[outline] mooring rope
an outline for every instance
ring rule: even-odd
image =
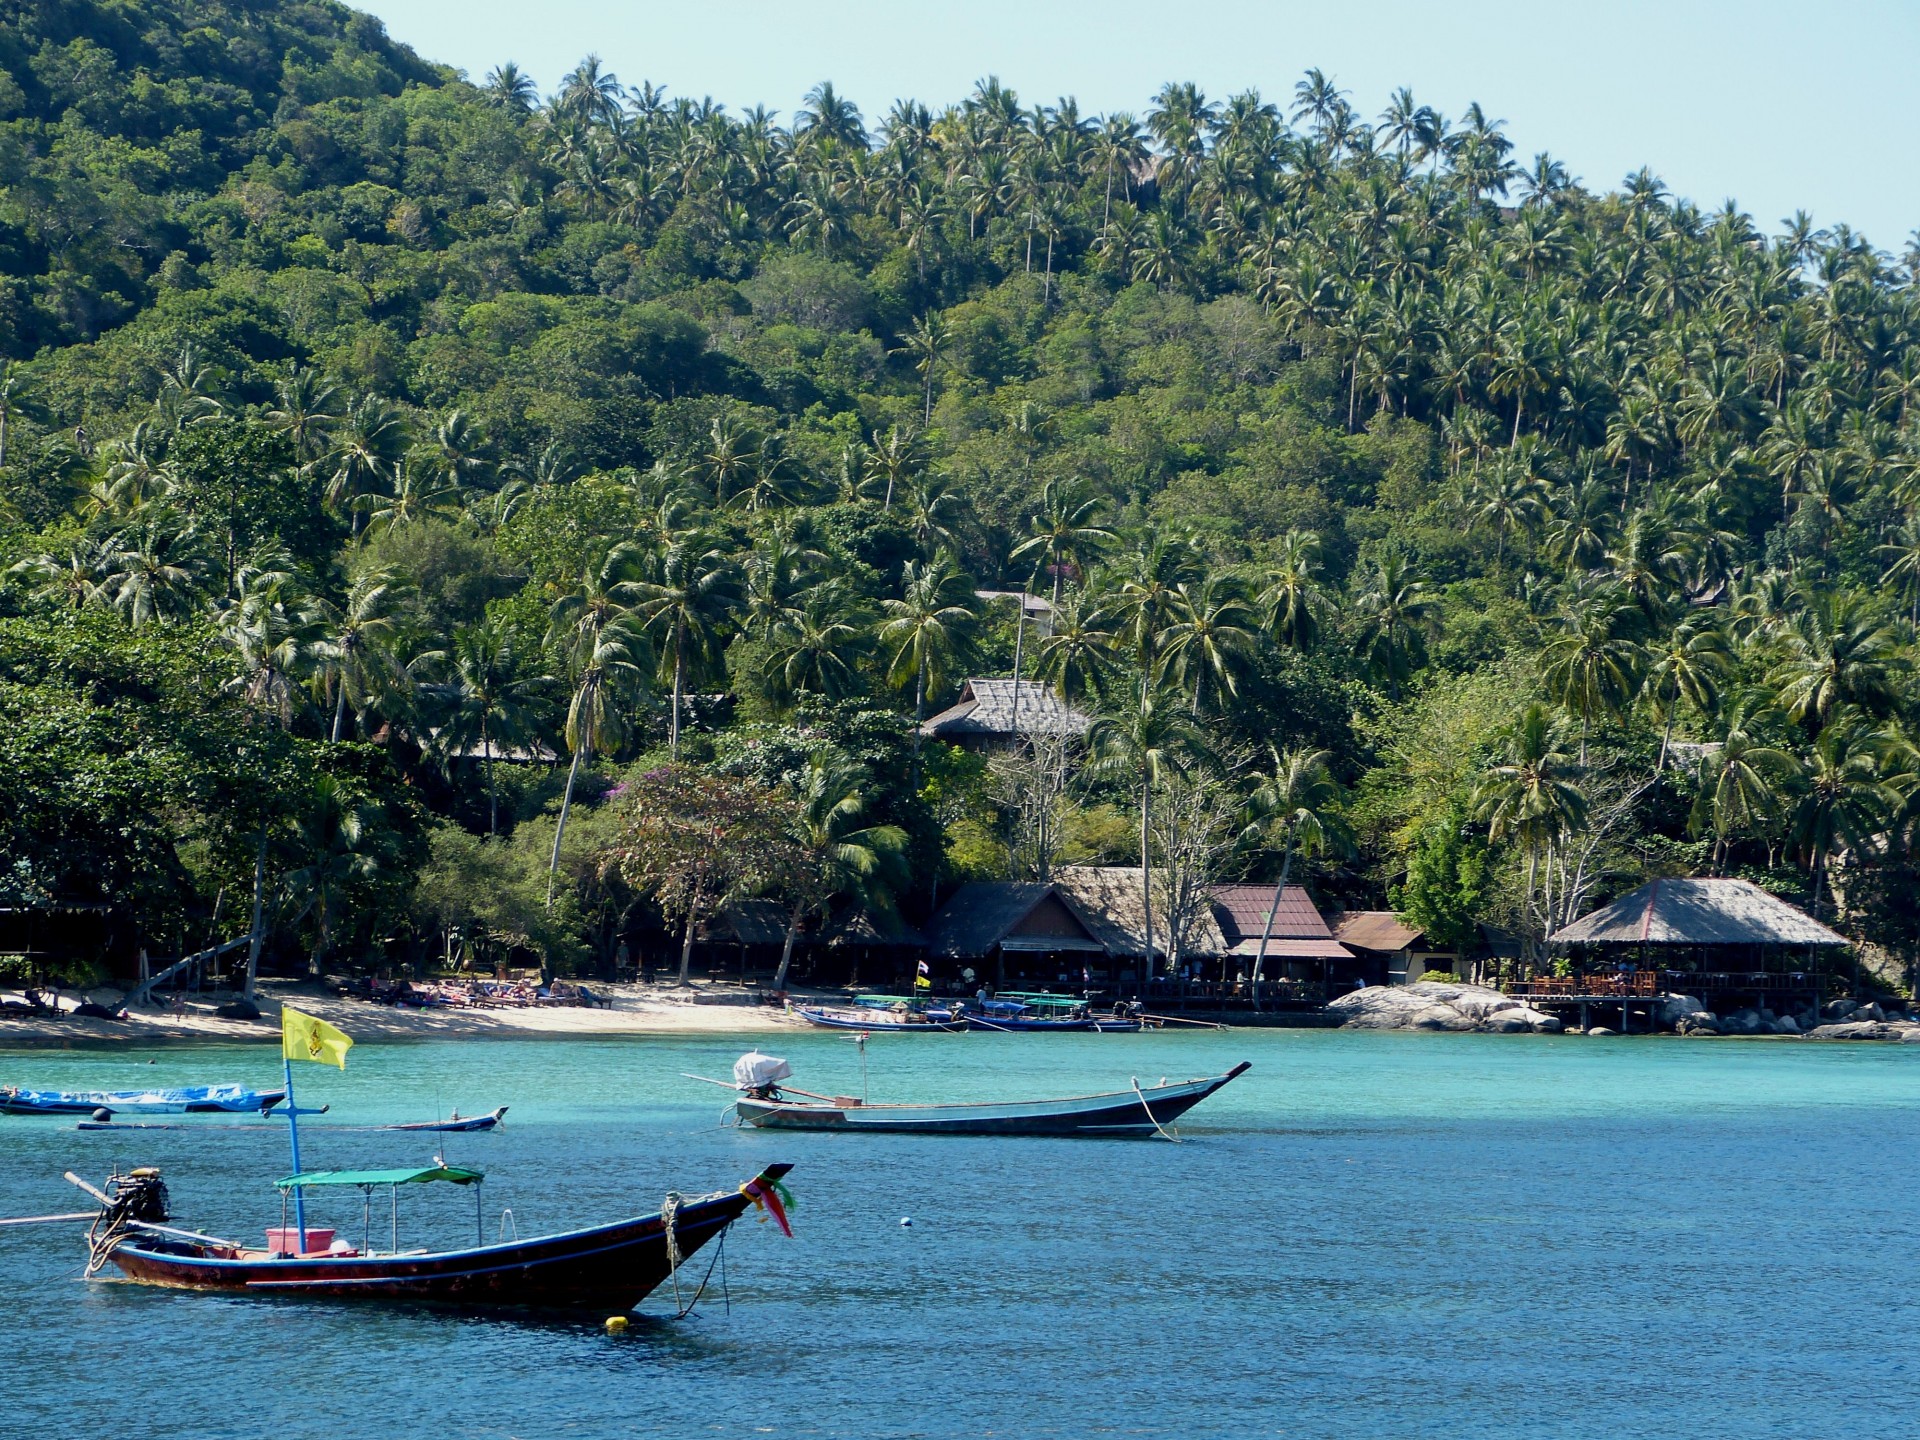
[[[1139,1099],[1148,1118],[1162,1138],[1166,1139],[1173,1143],[1180,1143],[1178,1137],[1164,1128],[1153,1114],[1150,1106],[1143,1093],[1136,1077],[1129,1077],[1134,1092]]]
[[[684,1260],[677,1242],[676,1221],[684,1199],[678,1191],[667,1192],[663,1202],[661,1216],[671,1277],[673,1281],[676,1309],[680,1308],[681,1303],[677,1272]]]

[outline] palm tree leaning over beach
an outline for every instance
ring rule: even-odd
[[[1263,927],[1253,969],[1251,994],[1256,1007],[1260,1001],[1264,962],[1274,921],[1283,899],[1295,851],[1308,855],[1343,849],[1348,843],[1347,831],[1335,812],[1341,791],[1329,772],[1330,754],[1323,750],[1298,747],[1286,751],[1272,750],[1273,769],[1259,779],[1250,801],[1256,828],[1270,834],[1277,831],[1283,842],[1283,862]]]

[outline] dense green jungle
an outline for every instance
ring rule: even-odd
[[[1754,217],[1669,194],[1653,168],[1595,184],[1514,152],[1491,108],[1445,118],[1407,92],[1357,98],[1315,70],[1277,93],[1215,96],[1173,81],[1131,113],[1099,115],[983,77],[968,96],[858,104],[829,83],[741,114],[586,59],[566,76],[461,75],[392,43],[376,20],[325,0],[6,0],[0,34],[0,907],[108,906],[105,937],[72,973],[189,951],[264,914],[267,967],[334,972],[453,958],[600,973],[626,939],[672,956],[725,902],[778,900],[794,937],[833,923],[916,924],[963,879],[1042,878],[1063,863],[1146,866],[1172,967],[1208,882],[1292,873],[1326,906],[1392,906],[1467,955],[1502,934],[1531,956],[1555,928],[1654,875],[1740,874],[1813,910],[1892,976],[1916,953],[1920,569],[1920,237],[1894,256],[1843,225]],[[1087,733],[969,751],[919,733],[971,678],[1017,672],[1092,719]]]

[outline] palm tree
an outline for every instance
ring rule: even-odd
[[[1238,693],[1237,675],[1255,646],[1254,614],[1234,578],[1210,575],[1197,582],[1175,587],[1175,620],[1166,630],[1161,667],[1192,688],[1192,713],[1197,717],[1203,710],[1208,679],[1213,679],[1230,696]]]
[[[942,316],[936,312],[929,312],[915,322],[905,338],[906,342],[899,352],[913,356],[914,366],[922,379],[924,391],[923,425],[930,426],[934,381],[943,353],[953,338],[952,331]]]
[[[1875,554],[1887,565],[1880,579],[1883,586],[1891,586],[1907,597],[1910,608],[1910,622],[1920,627],[1920,522],[1909,520],[1893,532],[1892,540],[1876,547]]]
[[[701,671],[718,660],[726,621],[743,600],[739,572],[730,557],[701,532],[690,530],[671,535],[657,558],[653,579],[632,586],[636,599],[635,614],[645,629],[659,640],[660,667],[671,680],[670,759],[677,760],[685,686],[691,667]]]
[[[640,685],[642,670],[637,658],[643,652],[643,639],[632,630],[630,617],[623,616],[598,629],[582,633],[574,652],[573,691],[563,732],[572,756],[550,861],[546,908],[551,911],[559,858],[576,782],[583,761],[596,752],[604,754],[620,742],[626,732],[625,707]]]
[[[1416,577],[1405,557],[1394,549],[1378,555],[1360,581],[1352,607],[1357,620],[1356,649],[1377,676],[1387,682],[1390,698],[1398,702],[1401,685],[1424,659],[1424,638],[1438,612],[1438,602],[1428,594],[1426,585]]]
[[[408,588],[391,569],[372,569],[354,579],[340,608],[324,607],[325,634],[314,646],[318,662],[314,677],[335,694],[330,741],[340,742],[348,704],[359,714],[377,700],[383,688],[398,679],[399,671],[390,648],[400,624],[394,608]]]
[[[1580,765],[1586,766],[1588,734],[1596,716],[1619,714],[1638,690],[1642,651],[1630,633],[1637,614],[1614,593],[1602,592],[1563,609],[1557,632],[1544,641],[1541,653],[1541,681],[1549,694],[1581,722]]]
[[[1321,545],[1318,533],[1289,529],[1278,542],[1275,558],[1257,601],[1267,632],[1276,640],[1302,653],[1312,647],[1318,635],[1319,614],[1324,602],[1315,578],[1319,565]]]
[[[1791,840],[1814,877],[1813,908],[1817,915],[1824,891],[1830,890],[1831,859],[1836,850],[1860,849],[1880,830],[1894,806],[1894,797],[1881,779],[1876,740],[1850,711],[1836,714],[1816,739],[1805,766],[1802,792],[1791,819]]]
[[[1091,773],[1127,778],[1138,791],[1140,863],[1145,934],[1143,977],[1153,972],[1155,950],[1151,879],[1151,820],[1154,791],[1168,775],[1184,773],[1198,738],[1188,715],[1178,705],[1167,705],[1142,674],[1136,704],[1118,712],[1098,717],[1088,736],[1094,757]]]
[[[1884,716],[1895,699],[1895,672],[1902,667],[1897,634],[1858,594],[1825,592],[1812,596],[1791,616],[1782,637],[1785,654],[1767,677],[1790,721],[1823,727],[1839,709],[1850,705],[1871,716]]]
[[[320,636],[321,613],[317,604],[293,581],[284,555],[260,557],[241,567],[236,578],[236,598],[219,616],[219,637],[234,651],[241,670],[228,687],[242,695],[247,702],[273,715],[284,728],[291,725],[300,688]]]
[[[895,825],[859,826],[866,810],[867,777],[859,767],[817,754],[810,757],[795,787],[795,811],[789,828],[799,853],[793,907],[772,989],[784,990],[798,928],[809,909],[817,908],[837,895],[854,892],[864,903],[890,905],[892,888],[904,880],[904,859],[908,841],[906,831]]]
[[[285,883],[298,908],[296,919],[312,914],[316,921],[316,938],[309,962],[309,975],[319,976],[333,937],[333,930],[353,882],[373,877],[378,869],[376,859],[364,850],[371,814],[367,807],[356,802],[336,777],[324,774],[316,777],[297,821],[296,845],[304,863],[285,875]]]
[[[1661,748],[1655,773],[1664,773],[1675,717],[1682,699],[1704,714],[1717,703],[1720,677],[1730,668],[1731,658],[1724,629],[1710,620],[1691,618],[1680,621],[1666,636],[1649,645],[1644,653],[1648,665],[1641,692],[1664,718]]]
[[[286,436],[292,445],[296,461],[305,465],[322,453],[329,435],[341,420],[339,389],[320,372],[306,366],[296,365],[276,387],[276,403],[265,416],[271,426]]]
[[[1030,536],[1014,548],[1010,558],[1043,567],[1051,579],[1053,608],[1058,609],[1064,575],[1082,573],[1087,559],[1115,538],[1113,532],[1099,523],[1101,504],[1083,479],[1051,477],[1043,482]]]
[[[317,464],[328,473],[326,494],[330,504],[353,515],[352,527],[355,534],[360,530],[361,497],[375,492],[392,479],[405,453],[407,442],[405,420],[400,411],[385,401],[370,395],[355,400],[349,407],[328,456]]]
[[[1083,696],[1100,694],[1116,662],[1113,645],[1114,636],[1107,616],[1097,607],[1084,590],[1074,590],[1053,613],[1048,634],[1040,641],[1037,671],[1070,705],[1076,692]]]
[[[481,752],[489,803],[489,836],[497,833],[498,799],[494,776],[495,742],[512,745],[532,734],[531,700],[553,677],[522,674],[511,627],[489,616],[476,624],[455,629],[450,650],[423,655],[416,663],[445,671],[446,677],[433,691],[445,708],[445,717],[438,740],[443,753],[470,752],[477,742]]]
[[[880,639],[895,648],[888,672],[890,682],[897,686],[913,683],[915,698],[912,775],[917,789],[921,741],[928,691],[944,683],[948,665],[961,653],[975,618],[972,584],[949,557],[942,555],[922,562],[907,561],[904,567],[901,598],[885,600],[883,607],[887,618],[881,626]]]
[[[1750,830],[1775,814],[1785,785],[1800,774],[1800,765],[1788,751],[1766,744],[1757,731],[1755,707],[1745,702],[1731,706],[1716,745],[1705,752],[1692,821],[1695,831],[1711,826],[1715,839],[1710,865],[1715,873],[1721,873],[1729,841],[1741,830]]]
[[[205,559],[189,531],[165,518],[148,520],[131,533],[115,537],[101,563],[101,587],[136,629],[151,621],[183,617],[191,607]]]
[[[816,587],[792,618],[784,622],[772,633],[773,649],[767,661],[768,673],[782,698],[809,691],[832,699],[855,693],[859,686],[857,663],[861,653],[864,629],[859,612],[851,607],[842,589],[830,582]]]
[[[1295,848],[1308,856],[1346,845],[1346,832],[1335,811],[1341,791],[1329,772],[1330,754],[1323,750],[1298,747],[1283,751],[1272,748],[1273,770],[1259,778],[1249,805],[1261,829],[1280,832],[1283,843],[1283,862],[1261,935],[1252,974],[1252,996],[1256,1006],[1260,1001],[1264,962],[1274,921],[1283,899]]]
[[[890,428],[885,439],[876,430],[872,436],[872,447],[865,456],[863,483],[870,490],[874,487],[883,488],[882,501],[883,509],[890,510],[896,489],[903,488],[918,473],[923,461],[918,448],[918,436],[911,430],[896,425]]]
[[[1565,749],[1558,727],[1546,706],[1534,701],[1524,709],[1510,735],[1504,756],[1484,773],[1474,790],[1474,816],[1488,824],[1490,840],[1496,844],[1511,837],[1522,846],[1528,858],[1523,906],[1530,917],[1541,861],[1550,858],[1553,847],[1585,823],[1587,799],[1576,778],[1583,765]]]
[[[453,514],[460,491],[458,486],[443,479],[438,466],[409,457],[401,463],[393,476],[391,493],[370,492],[358,495],[353,502],[357,520],[362,513],[367,517],[366,530],[370,536],[405,527],[429,518]]]

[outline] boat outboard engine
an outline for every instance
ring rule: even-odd
[[[164,1225],[169,1219],[169,1197],[167,1188],[157,1168],[143,1167],[135,1169],[125,1176],[116,1174],[109,1178],[111,1201],[106,1216],[108,1222],[130,1221]]]
[[[735,1062],[733,1070],[736,1087],[754,1098],[769,1099],[774,1098],[779,1080],[790,1078],[793,1072],[789,1063],[783,1059],[766,1055],[756,1051],[750,1051]]]

